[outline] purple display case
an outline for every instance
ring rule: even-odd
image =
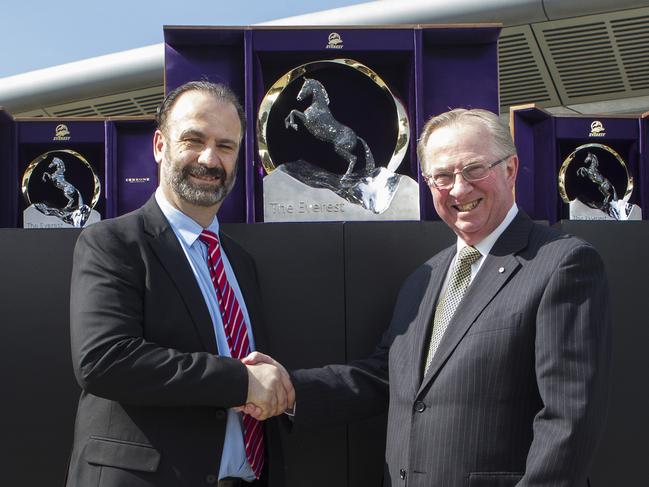
[[[411,125],[410,144],[399,172],[410,176],[420,183],[422,219],[437,219],[428,189],[421,179],[416,153],[416,143],[425,120],[431,116],[455,107],[481,107],[497,112],[499,106],[498,83],[497,44],[501,26],[496,24],[485,25],[341,27],[187,27],[165,26],[165,92],[187,81],[203,79],[226,83],[239,95],[246,109],[247,127],[239,163],[239,177],[232,194],[221,208],[219,215],[223,222],[257,222],[263,220],[263,177],[265,173],[258,156],[255,133],[257,113],[264,94],[280,76],[298,65],[314,61],[341,58],[352,58],[368,66],[380,76],[406,107]],[[331,49],[327,39],[333,31],[343,39],[342,48]],[[380,152],[382,140],[373,144]]]
[[[245,80],[247,72],[245,59],[246,39],[249,33],[243,28],[221,27],[217,28],[207,27],[164,27],[165,45],[165,94],[188,81],[197,80],[207,80],[228,85],[243,102],[248,99]],[[247,127],[245,139],[239,155],[237,180],[230,195],[224,201],[219,212],[220,221],[226,223],[252,221],[254,217],[248,216],[247,189],[252,183],[248,181],[252,175],[247,162],[253,160],[253,147],[250,145],[254,139],[254,122],[248,109],[247,113]]]
[[[644,219],[649,219],[649,135],[649,112],[646,112],[641,115],[640,122],[640,181],[643,187],[640,200]]]
[[[16,218],[16,223],[19,228],[23,226],[22,214],[27,206],[20,191],[20,182],[23,174],[30,162],[38,156],[48,151],[64,149],[71,149],[83,155],[90,163],[102,184],[101,194],[97,203],[94,208],[104,219],[106,214],[105,184],[106,178],[104,155],[105,150],[104,125],[104,120],[99,118],[49,118],[35,117],[33,118],[15,118],[15,126],[16,144],[14,165],[17,169],[15,184]],[[67,129],[67,135],[58,135],[57,128],[63,124]]]
[[[10,162],[14,160],[15,144],[15,123],[13,117],[0,106],[0,227],[16,227],[16,207],[15,191],[17,182],[15,165]]]
[[[154,117],[135,117],[127,119],[113,118],[107,120],[105,126],[106,148],[106,170],[107,174],[106,195],[107,204],[106,211],[106,216],[111,217],[125,214],[142,206],[155,191],[158,184],[158,166],[153,155],[153,137],[156,127]]]
[[[156,123],[152,117],[111,118],[48,118],[44,117],[16,118],[0,108],[0,207],[0,227],[22,227],[22,215],[26,205],[21,192],[21,178],[28,165],[34,158],[47,151],[61,149],[72,149],[83,155],[92,165],[101,182],[101,195],[95,208],[103,218],[109,218],[129,212],[141,206],[156,189],[158,182],[158,173],[152,150],[152,141]],[[61,124],[65,125],[69,133],[63,136],[57,135],[56,128]]]
[[[626,162],[630,173],[634,179],[634,189],[630,202],[639,205],[646,219],[647,212],[647,197],[645,188],[647,179],[646,164],[642,160],[647,157],[643,147],[643,140],[649,132],[643,119],[628,116],[601,116],[595,115],[555,116],[544,110],[533,105],[523,105],[510,108],[510,122],[520,161],[516,189],[516,197],[518,204],[535,220],[547,220],[551,223],[568,218],[567,206],[561,199],[558,187],[558,174],[563,161],[577,146],[588,143],[601,143],[613,148]],[[591,136],[591,124],[598,120],[604,128],[603,132]]]

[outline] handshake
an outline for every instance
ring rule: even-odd
[[[270,417],[279,415],[293,408],[295,400],[295,392],[289,376],[285,368],[271,357],[258,352],[253,352],[241,360],[246,365],[248,373],[248,391],[246,404],[234,409],[249,415],[258,420],[264,420]]]

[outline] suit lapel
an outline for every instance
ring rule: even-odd
[[[486,306],[490,303],[521,265],[515,254],[527,246],[532,223],[530,219],[520,210],[516,217],[495,244],[467,291],[448,326],[446,331],[434,356],[428,371],[421,384],[418,393],[422,391],[438,373]]]
[[[185,303],[195,329],[199,335],[206,351],[217,354],[216,340],[211,318],[200,289],[183,250],[166,218],[152,196],[143,208],[144,224],[150,246],[158,258],[163,268],[167,271],[177,290]]]
[[[428,347],[428,339],[432,322],[433,311],[438,298],[439,293],[445,278],[446,273],[455,253],[455,245],[443,251],[434,258],[430,263],[431,269],[429,282],[423,295],[414,326],[415,333],[412,336],[412,343],[411,356],[415,362],[414,365],[416,373],[407,374],[414,379],[413,388],[416,391],[421,383],[423,370],[421,365],[425,359]]]

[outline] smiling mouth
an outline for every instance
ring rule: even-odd
[[[471,202],[461,205],[452,205],[454,209],[455,209],[460,212],[468,212],[474,209],[478,206],[482,199],[478,199]]]
[[[206,182],[214,182],[219,180],[220,178],[216,176],[208,175],[202,175],[190,174],[191,177],[198,180]]]

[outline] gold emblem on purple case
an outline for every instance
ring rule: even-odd
[[[597,120],[596,120],[591,123],[589,136],[592,137],[603,137],[606,135],[604,126],[602,122]]]
[[[71,136],[71,134],[69,128],[64,124],[58,124],[55,128],[55,134],[53,138],[53,141],[66,141],[70,140]]]
[[[336,32],[331,32],[328,37],[328,40],[326,48],[331,49],[341,49],[344,47],[342,38],[340,34]]]

